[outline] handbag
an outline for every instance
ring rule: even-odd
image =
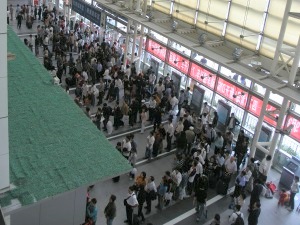
[[[152,189],[149,193],[149,196],[151,200],[156,200],[157,198],[157,193],[153,190]]]

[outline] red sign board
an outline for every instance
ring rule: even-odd
[[[245,108],[247,102],[248,94],[247,92],[231,83],[219,77],[216,91],[222,96],[233,102],[238,105],[244,108]],[[243,95],[240,93],[244,93]]]
[[[248,111],[252,113],[258,117],[260,115],[263,103],[263,100],[260,99],[254,96],[252,96],[250,102]],[[264,117],[264,121],[275,127],[277,125],[277,121],[273,119],[266,116]],[[277,109],[273,106],[269,104],[268,104],[266,108],[266,111],[273,111]],[[277,114],[273,114],[271,115],[275,117],[280,116]]]
[[[288,115],[288,118],[286,126],[287,127],[291,126],[289,125],[294,125],[293,129],[291,131],[290,136],[298,140],[299,142],[300,140],[300,120],[297,119],[290,115],[289,117]]]
[[[166,47],[165,47],[154,41],[150,39],[148,39],[147,50],[150,53],[156,57],[162,60],[163,61],[165,61],[166,55]]]
[[[216,75],[207,70],[200,66],[194,63],[191,64],[190,74],[189,74],[191,78],[199,82],[212,89],[214,89],[216,79]]]
[[[188,73],[189,65],[189,60],[174,52],[170,51],[169,50],[169,55],[167,61],[168,64],[182,72],[186,74]]]

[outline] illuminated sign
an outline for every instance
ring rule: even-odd
[[[148,39],[147,44],[147,51],[156,57],[162,60],[163,61],[165,60],[166,56],[166,47],[165,47],[154,41],[150,39]]]
[[[250,102],[248,111],[252,113],[258,117],[260,116],[261,111],[263,103],[263,100],[260,99],[254,96],[252,96]],[[266,116],[264,117],[264,121],[268,123],[273,126],[275,126],[277,125],[277,121],[273,119]],[[273,111],[277,109],[273,106],[269,104],[268,104],[266,108],[266,111]],[[271,115],[275,117],[279,115],[277,114],[273,114]]]
[[[247,102],[248,94],[246,91],[223,79],[219,77],[216,91],[222,96],[226,98],[236,104],[244,108],[245,108]],[[242,94],[243,92],[243,96]]]
[[[188,73],[189,67],[189,60],[174,52],[170,51],[169,52],[167,60],[167,63],[173,67],[186,74]]]
[[[216,75],[198,65],[192,62],[189,76],[193,79],[199,82],[212,89],[214,89],[216,79]]]

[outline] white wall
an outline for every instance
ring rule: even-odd
[[[11,225],[74,225],[78,225],[83,223],[85,218],[86,200],[86,190],[87,190],[84,186],[83,188],[79,188],[73,191],[67,192],[61,195],[56,196],[39,202],[30,206],[22,208],[16,211],[11,214]]]

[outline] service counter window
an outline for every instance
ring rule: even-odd
[[[180,89],[183,89],[183,91],[186,87],[188,76],[183,73],[175,69],[171,66],[166,64],[165,68],[164,69],[164,73],[163,73],[165,77],[168,73],[170,75],[172,80],[176,83],[180,82]]]
[[[194,52],[193,52],[191,56],[193,60],[194,60],[207,67],[214,70],[214,71],[218,71],[219,64],[200,55]]]
[[[188,56],[189,58],[191,54],[191,50],[181,45],[174,41],[170,41],[169,44],[170,47],[174,49],[178,52],[183,53],[181,54]]]
[[[158,41],[163,43],[167,45],[168,41],[169,40],[165,37],[151,30],[150,32],[150,36],[155,39],[158,40]]]
[[[253,133],[255,132],[255,130],[258,120],[258,118],[249,113],[248,113],[246,117],[245,123],[243,125],[244,128]]]
[[[300,157],[300,146],[299,142],[293,139],[286,135],[283,136],[282,142],[280,146],[280,149],[292,156],[296,156]]]
[[[221,66],[220,73],[225,76],[230,78],[237,83],[239,83],[239,84],[248,88],[250,88],[251,84],[251,81],[250,80],[246,78],[241,75],[237,74],[238,73],[233,72],[225,67]]]

